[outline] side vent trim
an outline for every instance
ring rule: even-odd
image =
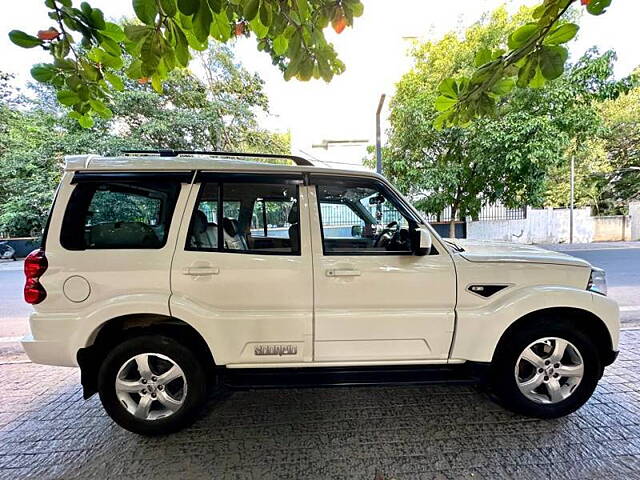
[[[510,285],[495,285],[479,284],[474,285],[467,286],[468,291],[481,297],[486,298],[490,297],[496,293],[508,287]]]

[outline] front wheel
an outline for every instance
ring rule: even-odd
[[[174,432],[192,423],[206,398],[207,381],[205,371],[202,365],[189,349],[171,338],[159,335],[146,335],[129,339],[115,347],[106,357],[99,370],[98,389],[101,401],[106,411],[114,421],[124,428],[132,432],[145,435],[156,435]]]
[[[597,350],[591,340],[581,331],[549,322],[542,321],[539,325],[517,331],[501,346],[492,363],[492,381],[494,390],[505,407],[519,413],[538,418],[556,418],[569,414],[581,407],[591,396],[601,375],[601,365]]]

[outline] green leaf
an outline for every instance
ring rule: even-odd
[[[183,14],[187,16],[191,16],[199,10],[200,0],[178,0],[177,2],[178,10]]]
[[[177,27],[174,31],[176,40],[175,53],[178,61],[184,68],[188,65],[190,58],[188,47],[188,42],[186,37],[182,31]]]
[[[13,30],[9,33],[9,37],[12,42],[17,45],[24,48],[31,48],[42,45],[44,43],[36,37],[19,30]]]
[[[60,103],[66,106],[71,106],[76,104],[80,102],[81,100],[79,96],[76,92],[69,90],[62,90],[57,92],[57,98]]]
[[[543,43],[547,45],[556,45],[560,44],[565,43],[573,39],[579,30],[579,26],[575,24],[571,23],[567,23],[559,26],[554,29],[548,34]]]
[[[441,130],[447,126],[451,121],[453,113],[453,111],[446,111],[442,113],[437,117],[436,118],[433,123],[434,126],[437,130]]]
[[[256,35],[259,39],[265,38],[269,30],[269,28],[265,26],[260,22],[259,18],[255,17],[251,22],[250,20],[249,25],[251,29]]]
[[[299,16],[302,18],[307,18],[310,12],[310,10],[308,0],[296,0],[295,2],[298,12]]]
[[[452,99],[457,100],[458,96],[458,87],[455,79],[451,78],[447,78],[442,81],[438,87],[438,91],[441,95]]]
[[[54,65],[41,63],[34,65],[31,69],[31,76],[36,80],[40,82],[47,82],[51,80],[54,76],[56,72]]]
[[[103,13],[100,9],[95,8],[91,10],[91,12],[90,16],[91,22],[96,29],[101,30],[105,28],[106,26]]]
[[[137,17],[145,24],[149,25],[153,25],[158,12],[156,0],[133,0],[133,7]]]
[[[288,45],[288,40],[282,35],[278,35],[273,41],[273,48],[274,52],[278,55],[282,55],[287,51]]]
[[[546,83],[546,79],[542,73],[540,66],[538,66],[533,77],[530,81],[529,83],[529,87],[536,89],[543,87]]]
[[[604,10],[612,4],[612,0],[591,0],[587,6],[587,10],[590,14],[595,15],[600,15],[606,11]]]
[[[358,0],[352,4],[352,8],[353,16],[355,17],[359,17],[363,14],[364,10],[364,6],[362,2]]]
[[[86,114],[81,116],[78,119],[78,123],[84,128],[90,128],[94,125],[94,121],[92,117]]]
[[[153,31],[150,27],[141,25],[127,25],[124,30],[126,37],[131,41],[136,43],[140,41]]]
[[[243,11],[243,14],[246,20],[250,21],[254,19],[258,13],[260,5],[260,0],[248,0],[245,4]]]
[[[142,65],[141,69],[143,77],[150,77],[157,71],[162,53],[160,39],[161,41],[161,35],[159,32],[149,36],[144,42],[141,49],[141,55]]]
[[[222,10],[222,0],[208,0],[209,5],[211,9],[214,13],[220,13]]]
[[[200,3],[200,8],[196,13],[193,20],[193,32],[196,38],[201,42],[205,42],[209,36],[210,32],[211,25],[213,18],[207,2],[204,1]]]
[[[543,46],[540,52],[540,69],[545,79],[552,80],[557,78],[562,75],[566,61],[568,57],[568,52],[566,48],[559,46]]]
[[[522,88],[527,87],[535,75],[538,64],[538,59],[537,55],[532,55],[527,57],[523,66],[518,70],[518,76],[517,85]]]
[[[225,10],[221,10],[220,13],[214,14],[213,19],[210,30],[211,35],[217,40],[221,42],[227,42],[231,37],[232,32],[230,23]]]
[[[176,0],[160,0],[160,5],[165,14],[171,17],[173,17],[177,14]]]
[[[105,28],[100,30],[100,34],[107,37],[116,42],[120,42],[124,41],[125,37],[124,32],[120,26],[114,23],[110,22],[105,22]]]
[[[535,34],[539,32],[539,28],[538,24],[534,23],[529,23],[519,28],[511,34],[508,40],[508,44],[509,48],[514,49],[520,48],[526,44]]]
[[[161,94],[163,93],[163,89],[162,82],[159,76],[158,75],[154,75],[151,82],[152,86],[156,92]]]
[[[505,78],[500,80],[493,86],[492,91],[494,93],[501,96],[505,95],[511,92],[515,86],[515,81],[510,78]]]
[[[491,50],[485,47],[482,47],[477,53],[475,57],[474,63],[476,67],[479,67],[488,63],[493,60],[492,59],[492,54]]]
[[[134,60],[130,65],[126,71],[127,76],[130,78],[134,79],[138,79],[142,77],[142,71],[141,69],[142,65],[142,61],[138,60]]]
[[[107,81],[112,85],[115,90],[119,91],[123,91],[124,89],[124,82],[116,75],[110,72],[104,72],[104,76]]]
[[[437,111],[443,112],[451,109],[455,106],[457,102],[457,98],[453,98],[446,96],[440,95],[442,96],[437,97],[435,101],[435,107]]]
[[[89,99],[89,103],[92,109],[102,117],[108,119],[113,115],[111,110],[99,99]]]
[[[267,27],[271,27],[272,17],[272,11],[269,3],[265,1],[266,2],[261,2],[260,9],[259,7],[260,20],[263,25]]]

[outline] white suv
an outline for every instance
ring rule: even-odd
[[[317,168],[294,156],[295,165],[272,164],[237,158],[271,156],[196,152],[139,153],[118,158],[69,156],[41,246],[25,260],[25,300],[36,307],[30,319],[31,335],[23,340],[24,349],[35,363],[80,367],[85,399],[97,391],[107,412],[118,424],[136,433],[153,434],[175,431],[193,421],[211,385],[324,384],[483,379],[506,407],[527,415],[549,418],[570,414],[588,400],[607,366],[613,362],[618,350],[619,318],[617,303],[606,297],[605,274],[579,259],[529,246],[441,239],[414,208],[382,177],[373,173]]]

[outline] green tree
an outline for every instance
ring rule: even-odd
[[[627,136],[632,143],[636,124],[626,124],[620,119],[627,115],[633,115],[632,100],[626,93],[633,88],[636,79],[634,75],[618,80],[614,76],[614,65],[617,58],[613,50],[601,54],[594,48],[585,53],[575,65],[571,66],[566,76],[544,90],[553,93],[553,98],[559,98],[564,106],[558,119],[564,131],[568,133],[571,139],[562,162],[551,166],[548,175],[545,205],[567,207],[570,201],[570,157],[575,159],[575,206],[592,206],[597,212],[610,210],[612,193],[607,187],[607,183],[617,177],[615,172],[624,171],[626,164],[621,158],[617,166],[612,158],[617,157],[613,143],[623,139],[620,134]],[[617,111],[622,117],[617,116]]]
[[[573,140],[580,141],[597,131],[601,119],[592,106],[592,99],[599,94],[602,98],[614,97],[629,81],[625,80],[619,85],[610,79],[610,55],[599,57],[595,53],[577,64],[562,82],[553,82],[540,89],[513,89],[497,106],[496,115],[470,120],[466,127],[436,128],[433,124],[439,113],[436,107],[442,79],[454,75],[464,75],[474,69],[473,59],[479,48],[496,49],[504,34],[531,14],[531,10],[523,9],[511,19],[502,7],[465,32],[463,40],[454,33],[447,34],[441,41],[418,46],[414,53],[416,61],[413,69],[402,77],[391,105],[389,141],[385,151],[385,173],[397,182],[404,191],[414,198],[418,207],[431,214],[437,214],[447,207],[451,207],[452,217],[450,236],[455,235],[453,218],[477,215],[484,204],[501,203],[509,207],[543,204],[545,196],[545,179],[549,168],[564,162],[564,153]]]
[[[611,213],[620,213],[632,201],[640,200],[640,87],[637,87],[616,99],[604,102],[599,108],[607,128],[604,139],[609,169],[604,176],[604,180],[602,200],[602,208]],[[640,74],[638,70],[636,74]]]
[[[113,116],[108,119],[98,119],[92,128],[86,129],[67,117],[56,101],[56,89],[40,84],[32,86],[36,98],[29,100],[25,99],[19,109],[15,103],[15,91],[6,83],[0,82],[0,230],[15,235],[26,235],[41,229],[55,186],[59,181],[63,156],[80,152],[117,155],[124,149],[151,149],[166,148],[196,150],[218,149],[290,153],[289,135],[275,134],[258,127],[257,112],[268,112],[268,102],[263,90],[263,81],[235,62],[230,50],[224,45],[212,44],[203,66],[206,80],[201,80],[186,70],[176,70],[168,77],[164,94],[159,95],[147,85],[124,79],[128,88],[113,94]]]

